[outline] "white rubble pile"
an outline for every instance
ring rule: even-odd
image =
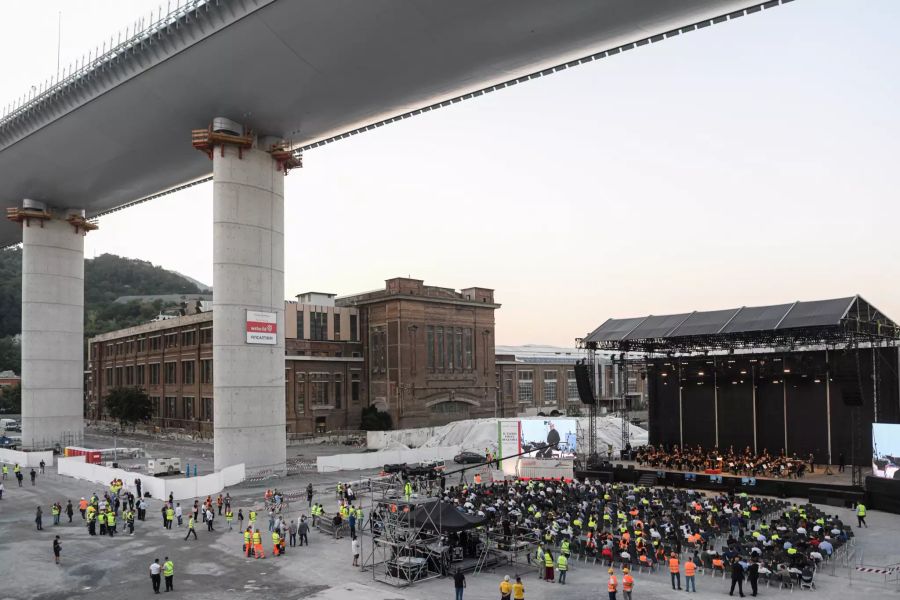
[[[430,448],[459,446],[464,450],[482,452],[487,448],[493,452],[497,451],[498,420],[517,420],[515,419],[497,419],[489,418],[457,421],[443,426],[368,433],[368,445],[369,449],[388,450],[415,448]],[[621,450],[621,419],[613,416],[603,416],[597,418],[597,437],[598,451],[605,452],[608,444],[612,444],[614,452]],[[648,443],[648,432],[644,429],[634,425],[630,426],[631,446],[637,446]],[[588,417],[577,418],[579,444],[587,444]],[[518,420],[546,420],[544,416]]]

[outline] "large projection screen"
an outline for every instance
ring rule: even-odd
[[[894,423],[873,423],[872,428],[873,464],[873,476],[900,481],[900,424]]]
[[[527,457],[536,458],[574,458],[577,448],[576,434],[578,422],[574,419],[530,419],[521,421],[521,452],[528,452]],[[550,443],[553,447],[532,451],[528,451],[532,448],[542,448]]]

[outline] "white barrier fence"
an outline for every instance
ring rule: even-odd
[[[58,474],[94,482],[103,485],[104,490],[113,479],[121,479],[127,488],[133,490],[135,486],[134,481],[139,478],[142,484],[142,491],[150,493],[153,498],[166,499],[171,492],[176,500],[203,497],[220,493],[225,487],[237,484],[245,480],[245,464],[234,465],[207,475],[192,477],[161,478],[139,473],[84,462],[84,456],[58,458]]]
[[[52,451],[43,451],[27,452],[8,449],[0,449],[0,463],[6,463],[13,465],[17,463],[22,467],[39,467],[42,459],[48,467],[54,464],[54,455]]]
[[[342,454],[317,457],[317,472],[330,472],[342,470],[356,470],[378,468],[386,464],[397,464],[441,460],[451,460],[460,450],[460,446],[450,446],[446,447],[420,448],[405,450],[390,450],[368,453]]]

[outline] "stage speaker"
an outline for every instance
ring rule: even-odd
[[[595,405],[596,401],[592,388],[589,370],[586,364],[579,362],[574,367],[578,392],[581,402],[588,405]]]

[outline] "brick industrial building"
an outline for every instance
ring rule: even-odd
[[[498,308],[491,290],[482,288],[452,289],[425,285],[421,280],[398,278],[386,281],[385,289],[341,298],[311,291],[285,304],[285,384],[287,431],[297,433],[358,427],[361,409],[371,404],[390,413],[396,427],[411,427],[444,423],[462,418],[513,415],[518,407],[498,396],[494,351],[494,311]],[[154,423],[160,427],[212,433],[213,409],[212,312],[200,312],[103,334],[90,339],[85,408],[88,419],[105,419],[102,399],[115,387],[142,387],[154,402]]]
[[[554,411],[564,414],[587,414],[579,398],[574,368],[575,363],[585,357],[584,352],[578,349],[540,346],[497,346],[496,351],[497,385],[502,405],[509,408],[511,414],[550,414]],[[643,364],[637,362],[626,365],[625,380],[620,382],[621,371],[612,365],[612,352],[597,353],[594,376],[595,392],[601,407],[611,411],[621,408],[621,399],[623,392],[629,410],[644,410],[647,403],[647,391]]]

